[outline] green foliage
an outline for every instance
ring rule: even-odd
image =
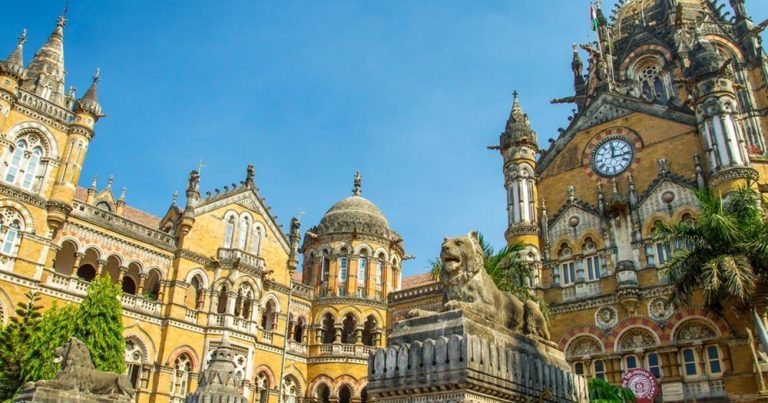
[[[23,382],[37,381],[43,379],[54,379],[60,368],[60,364],[54,362],[56,349],[68,342],[74,333],[78,312],[77,306],[69,305],[57,308],[55,300],[53,306],[43,314],[42,318],[35,326],[24,351],[23,362],[21,373]]]
[[[33,331],[41,317],[40,311],[41,307],[37,304],[40,298],[36,292],[32,291],[25,294],[27,301],[17,303],[16,316],[12,319],[11,323],[0,331],[0,400],[11,399],[23,383],[22,370],[24,362],[24,351],[32,336]]]
[[[625,403],[629,403],[637,401],[634,394],[630,389],[610,384],[604,380],[599,378],[592,378],[588,381],[589,399],[590,402],[601,403],[616,403],[620,402]]]
[[[123,337],[122,311],[121,304],[118,298],[123,294],[118,284],[113,284],[108,276],[101,276],[89,284],[88,294],[80,306],[74,335],[88,347],[96,369],[118,373],[123,373],[125,369],[124,360],[125,341]]]
[[[735,301],[746,312],[768,272],[768,229],[765,212],[761,209],[757,193],[747,186],[729,194],[727,201],[709,192],[699,192],[697,196],[702,210],[692,222],[681,222],[671,225],[660,223],[654,235],[655,239],[679,246],[678,250],[665,264],[663,269],[676,289],[673,303],[684,304],[698,289],[702,290],[708,307],[719,307],[724,300]]]

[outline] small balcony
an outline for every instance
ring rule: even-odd
[[[219,248],[217,252],[217,258],[222,265],[229,266],[236,266],[254,271],[263,271],[266,266],[264,259],[260,257],[247,253],[239,249],[225,248]]]
[[[305,356],[308,354],[308,348],[305,344],[294,342],[296,341],[290,340],[287,345],[287,350],[289,353],[298,355]]]
[[[255,323],[232,315],[222,314],[213,314],[209,316],[209,326],[221,327],[230,329],[245,333],[252,333],[255,331],[256,327]]]
[[[376,348],[371,346],[351,344],[339,344],[336,343],[332,344],[323,344],[319,346],[318,353],[319,356],[332,356],[343,357],[368,358],[370,352],[377,350]]]
[[[684,396],[686,400],[704,399],[725,397],[726,395],[723,380],[719,379],[715,380],[711,380],[689,383],[684,384]]]
[[[51,288],[60,290],[79,297],[85,297],[90,283],[82,279],[61,274],[54,271],[50,271],[46,285]],[[159,317],[162,305],[160,302],[129,294],[122,294],[119,299],[123,308],[132,311]]]
[[[564,302],[585,299],[601,295],[602,292],[599,280],[594,282],[581,283],[562,289],[563,301]]]

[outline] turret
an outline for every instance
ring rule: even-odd
[[[538,150],[537,135],[530,125],[528,117],[523,111],[520,105],[517,92],[514,92],[513,106],[504,131],[500,136],[500,145],[499,149],[503,158],[504,167],[505,187],[507,195],[508,223],[508,228],[505,234],[506,239],[509,244],[520,242],[535,247],[538,251],[540,247],[538,235],[539,229],[537,210],[538,200],[538,193],[536,183],[535,169],[536,165],[535,156]]]
[[[45,44],[36,52],[27,70],[26,78],[23,82],[22,87],[38,96],[51,102],[61,107],[65,107],[65,85],[64,81],[65,77],[63,39],[63,29],[67,22],[64,16],[59,16],[56,27],[49,37]]]
[[[578,111],[582,110],[585,104],[586,84],[583,74],[583,62],[579,54],[577,45],[573,44],[573,56],[571,66],[574,78],[574,91],[575,95],[574,100],[577,105]]]
[[[19,84],[25,75],[25,71],[23,63],[23,46],[26,41],[26,30],[24,30],[18,39],[18,43],[16,47],[4,61],[0,61],[0,126],[8,115],[17,97]]]
[[[757,171],[751,167],[745,144],[743,129],[737,118],[738,112],[738,104],[733,81],[728,65],[733,60],[725,60],[717,51],[714,45],[702,36],[701,32],[697,28],[696,41],[690,53],[691,64],[687,71],[688,76],[695,86],[693,94],[695,112],[706,155],[709,172],[709,186],[714,190],[725,193],[745,184],[747,179],[757,179]]]
[[[198,203],[200,199],[200,189],[199,191],[200,176],[198,170],[192,170],[189,175],[188,180],[188,186],[186,192],[186,204],[178,230],[177,236],[181,239],[184,236],[188,234],[195,222],[194,213],[194,208]]]
[[[294,216],[291,220],[289,236],[290,248],[289,256],[287,264],[289,272],[291,272],[291,274],[297,270],[298,266],[298,257],[300,237],[300,219]]]
[[[91,85],[82,98],[76,102],[73,121],[67,132],[68,137],[64,151],[62,163],[57,175],[48,205],[48,220],[49,228],[55,232],[67,217],[71,204],[90,142],[95,135],[94,126],[99,119],[105,116],[98,101],[97,86],[100,76],[99,68],[94,75]]]

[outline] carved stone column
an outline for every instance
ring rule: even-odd
[[[82,258],[85,256],[83,253],[77,252],[74,255],[74,261],[73,265],[72,272],[70,275],[71,277],[75,277],[77,276],[77,272],[80,266]]]
[[[220,292],[216,291],[211,293],[211,301],[208,319],[208,325],[210,326],[215,324],[215,319],[218,312],[218,305]]]
[[[145,281],[148,276],[148,274],[144,273],[140,273],[139,276],[139,283],[137,287],[137,295],[143,295],[144,289],[144,285]]]
[[[101,259],[97,261],[96,277],[98,277],[102,275],[104,266],[106,265],[107,261],[103,259]]]
[[[361,327],[357,327],[355,330],[355,344],[360,345],[362,345],[362,336],[363,328]]]
[[[337,344],[342,342],[342,325],[337,324],[336,326],[335,324],[335,330],[334,343],[336,343]]]
[[[123,266],[120,266],[119,269],[118,280],[118,284],[120,284],[122,285],[124,278],[128,270],[128,268]]]

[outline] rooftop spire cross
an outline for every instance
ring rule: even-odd
[[[362,192],[361,188],[362,186],[362,176],[359,171],[356,171],[356,173],[354,177],[353,190],[353,195],[358,196],[360,196]]]

